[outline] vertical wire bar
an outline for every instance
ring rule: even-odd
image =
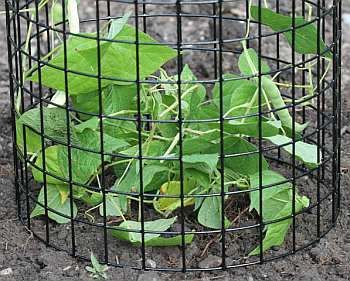
[[[144,1],[142,5],[143,21],[143,30],[146,34],[147,30],[147,17],[146,19],[147,11],[147,6],[145,2]]]
[[[63,33],[63,40],[64,70],[65,95],[66,103],[65,107],[66,113],[66,120],[67,144],[68,168],[69,191],[70,197],[70,210],[71,232],[71,241],[72,245],[71,250],[71,255],[74,257],[76,254],[75,228],[74,222],[73,193],[73,186],[72,182],[73,178],[72,169],[71,133],[70,126],[70,111],[69,102],[68,67],[67,41],[66,17],[66,12],[65,14],[66,9],[65,0],[62,0],[62,5],[63,15],[62,13],[63,21],[62,31]]]
[[[101,171],[101,178],[100,183],[101,183],[103,215],[103,230],[104,252],[104,261],[107,265],[109,261],[108,254],[108,239],[107,226],[106,203],[106,197],[105,180],[104,145],[103,110],[102,85],[102,80],[101,82],[102,76],[101,57],[100,22],[100,11],[99,0],[95,0],[96,16],[95,14],[96,20],[96,32],[97,54],[97,58],[96,56],[97,61],[98,91],[99,109],[98,116],[99,120],[100,144]]]
[[[333,102],[332,119],[332,179],[332,221],[335,225],[337,214],[336,209],[336,194],[337,176],[338,170],[337,166],[338,164],[337,155],[338,157],[337,150],[337,142],[338,108],[339,105],[337,97],[338,93],[337,92],[338,89],[337,84],[337,70],[338,66],[337,59],[338,43],[337,45],[338,39],[338,29],[337,22],[338,4],[338,0],[333,0],[332,12],[333,30],[332,28],[333,34],[332,42],[333,46],[332,50],[333,52],[333,56],[332,60],[333,64],[332,75],[332,93],[333,97],[332,104]]]
[[[293,253],[297,252],[296,251],[296,154],[295,156],[296,150],[295,146],[296,140],[295,136],[296,132],[295,124],[296,122],[296,91],[295,87],[296,81],[296,75],[295,71],[296,65],[295,63],[296,59],[295,47],[296,43],[296,0],[292,0],[292,249]]]
[[[306,62],[306,58],[305,54],[302,54],[302,65],[301,65],[303,69],[302,71],[302,75],[301,79],[302,85],[306,85],[306,72],[304,68],[306,67],[305,60]],[[303,104],[302,109],[302,123],[304,124],[306,121],[306,108]],[[306,0],[302,0],[302,16],[305,20],[306,13],[306,11],[305,2]],[[305,97],[306,95],[306,90],[303,86],[302,91],[302,97]]]
[[[317,83],[316,88],[317,86],[317,122],[316,120],[317,126],[317,162],[320,163],[321,159],[320,151],[321,141],[321,136],[320,132],[321,120],[320,116],[321,112],[321,99],[320,101],[321,83],[320,81],[321,77],[321,58],[320,54],[321,52],[320,48],[321,38],[321,1],[317,0],[317,66],[316,75]],[[321,179],[320,178],[321,174],[320,173],[321,169],[322,168],[318,167],[317,172],[317,227],[317,239],[319,239],[321,234],[321,213],[320,215],[321,208],[321,204],[320,183]]]
[[[15,73],[15,77],[17,84],[19,80],[19,73],[18,75],[19,70],[18,65],[18,50],[16,28],[16,17],[12,16],[12,22],[13,32],[13,36],[15,48],[15,66],[16,64]],[[18,10],[16,8],[15,1],[16,0],[12,0],[12,9],[14,13],[15,9],[17,14],[18,12]],[[16,84],[16,88],[18,87]]]
[[[43,182],[44,194],[44,202],[46,222],[45,221],[46,227],[46,232],[45,243],[49,246],[50,235],[49,228],[48,205],[47,186],[47,182],[46,175],[47,177],[46,165],[45,142],[44,134],[45,129],[44,128],[43,95],[42,83],[41,68],[41,49],[39,21],[39,10],[38,3],[39,2],[35,1],[35,11],[36,17],[35,15],[36,35],[37,46],[38,72],[38,88],[39,98],[40,120],[40,133],[41,137],[42,157]]]
[[[28,69],[31,69],[32,67],[32,59],[31,40],[29,40],[28,45],[28,49],[27,51],[29,56],[27,57],[28,61]],[[33,93],[33,82],[31,81],[29,81],[30,97],[30,101],[32,106],[34,102]],[[27,31],[28,33],[31,25],[30,21],[27,21]],[[31,17],[31,16],[28,10],[26,13],[27,18],[30,19]],[[29,4],[27,1],[25,8],[26,6],[26,9],[29,9]]]
[[[326,102],[325,97],[326,93],[325,90],[326,86],[325,79],[323,79],[321,87],[322,94],[321,97],[321,110],[322,114],[321,119],[321,124],[322,132],[321,130],[322,144],[322,151],[321,156],[324,157],[326,151],[325,150],[326,143],[325,140],[325,132],[326,128],[324,128],[325,124],[325,109],[326,111],[325,104]],[[322,17],[322,38],[323,42],[326,42],[326,17],[325,13]],[[322,71],[322,75],[324,75],[326,70],[325,61],[324,57],[322,60],[322,67],[321,65]],[[326,166],[322,164],[322,168],[321,179],[324,180],[325,174],[325,170]],[[326,11],[326,4],[325,0],[322,0],[322,9]]]
[[[110,20],[111,12],[111,7],[110,0],[106,0],[107,11],[107,15]]]
[[[249,7],[250,8],[249,6],[250,0],[246,0],[246,16],[245,14],[246,20],[246,30],[248,30],[249,26],[250,11]],[[248,49],[250,46],[250,40],[246,40],[246,45]]]
[[[276,49],[277,69],[278,71],[280,68],[280,34],[279,32],[276,36],[276,42],[277,44]],[[280,0],[276,0],[276,12],[279,13],[280,11]],[[278,159],[282,158],[281,157],[281,149],[282,148],[278,147],[277,152]],[[280,75],[278,75],[276,81],[277,79],[277,83],[280,83]]]
[[[222,269],[226,269],[226,240],[225,217],[225,212],[224,208],[225,204],[225,159],[224,136],[224,124],[225,120],[224,115],[225,114],[224,109],[223,81],[223,21],[222,0],[219,0],[219,87],[220,105],[219,109],[220,119],[220,173],[221,175],[220,182],[221,210],[221,255],[222,263],[221,265]]]
[[[259,0],[258,5],[258,65],[258,118],[258,134],[259,138],[258,142],[259,152],[259,241],[260,251],[259,255],[260,263],[262,264],[264,260],[263,241],[264,220],[263,219],[263,171],[262,167],[263,157],[262,153],[263,149],[262,136],[262,119],[263,115],[262,110],[262,54],[262,22],[261,24],[262,16],[262,0]]]
[[[18,52],[18,63],[17,67],[19,76],[17,81],[19,84],[18,88],[17,95],[20,95],[21,101],[21,109],[23,113],[25,109],[24,98],[24,93],[23,86],[24,88],[23,69],[23,65],[21,48],[22,40],[21,33],[21,28],[19,10],[20,9],[19,2],[16,2],[16,6],[17,14],[16,12],[17,23],[16,27],[17,31],[17,44],[16,48]],[[27,187],[29,186],[28,173],[28,163],[27,138],[27,128],[24,124],[22,127],[23,136],[23,140],[24,168],[23,166],[24,172],[25,186]],[[30,215],[29,217],[30,208],[29,189],[28,192],[28,200],[26,205],[27,211],[27,221],[28,227],[30,230]]]
[[[140,182],[139,186],[140,194],[140,204],[141,234],[141,247],[142,265],[142,269],[146,269],[146,258],[145,247],[146,249],[145,240],[145,231],[144,200],[144,195],[143,172],[143,163],[142,142],[143,144],[142,135],[142,123],[141,100],[141,93],[140,70],[140,59],[139,24],[139,15],[138,0],[134,0],[135,25],[135,45],[136,57],[135,61],[136,67],[136,76],[137,98],[137,119],[138,141],[138,147],[139,153],[138,157],[139,161],[139,174]]]
[[[213,41],[216,42],[217,40],[217,4],[216,2],[212,4],[213,23]],[[213,44],[214,52],[214,78],[217,79],[218,77],[218,70],[217,53],[217,44],[215,43]]]
[[[51,44],[50,27],[49,11],[48,2],[45,6],[45,23],[46,27],[47,45],[47,53],[50,53],[51,49]],[[52,90],[53,89],[49,88],[49,93],[52,94]],[[50,59],[50,58],[51,57],[47,58]]]
[[[337,113],[338,117],[338,145],[337,149],[338,167],[338,172],[337,170],[338,176],[337,188],[338,194],[338,203],[337,201],[338,212],[338,214],[340,210],[341,198],[341,136],[341,128],[342,124],[341,120],[342,116],[342,110],[341,106],[342,102],[342,94],[341,96],[342,90],[342,0],[338,0],[338,24],[339,22],[338,31],[338,48],[337,53],[338,57],[337,57],[338,87],[338,105],[339,109]]]
[[[16,197],[15,198],[17,206],[17,215],[20,220],[21,214],[21,205],[19,185],[18,162],[17,147],[16,124],[15,101],[14,93],[13,72],[13,66],[11,36],[10,8],[7,0],[5,0],[6,20],[7,44],[8,57],[8,61],[9,73],[8,71],[9,78],[10,98],[11,112],[12,134],[13,148],[12,146],[13,152],[13,156],[15,176],[14,182],[15,186]]]
[[[182,13],[181,0],[176,0],[176,13],[177,35],[177,47],[176,45],[177,53],[177,67],[178,77],[177,81],[178,91],[178,113],[179,143],[179,151],[180,185],[180,196],[181,206],[180,204],[181,212],[181,236],[182,264],[182,272],[186,272],[187,268],[186,261],[186,254],[185,231],[184,196],[184,178],[183,155],[183,131],[182,108],[182,101],[181,96],[182,86],[181,75],[183,67],[182,46]]]

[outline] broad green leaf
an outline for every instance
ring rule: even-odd
[[[162,197],[158,198],[159,199],[155,201],[155,204],[157,204],[157,208],[162,211],[172,212],[176,209],[181,206],[181,201],[180,197],[181,191],[181,185],[179,181],[171,181],[163,184],[160,188],[160,194],[165,195],[175,195],[179,197],[180,198],[166,198]],[[191,190],[195,188],[195,182],[187,180],[185,180],[184,183],[184,194],[188,194]],[[188,206],[193,204],[194,202],[194,198],[184,198],[184,206]]]
[[[281,175],[271,170],[266,170],[262,172],[262,181],[261,186],[264,187],[270,185],[276,185],[269,187],[263,188],[262,192],[263,208],[264,217],[266,217],[266,212],[264,212],[265,207],[268,200],[273,200],[273,197],[277,194],[283,191],[287,191],[291,188],[291,184],[288,182],[277,185],[276,184],[286,181],[286,179]],[[258,190],[250,192],[250,210],[255,209],[259,212],[260,208],[259,200],[260,198],[260,192],[261,191]],[[250,188],[253,189],[259,188],[259,180],[260,176],[259,172],[250,176]]]
[[[136,79],[136,47],[134,43],[102,41],[100,43],[100,54],[101,75],[104,77],[114,77],[123,80],[127,79],[132,80]],[[85,37],[70,37],[67,43],[67,62],[69,70],[90,75],[98,76],[98,64],[97,45],[96,40]],[[143,79],[156,71],[165,63],[176,56],[176,51],[164,45],[141,44],[139,47],[139,63],[140,79]],[[68,86],[69,94],[72,95],[94,91],[98,89],[98,78],[85,76],[69,72],[68,75]],[[41,83],[47,87],[63,91],[65,88],[65,83],[64,72],[60,69],[48,66],[44,66],[41,70]],[[136,38],[135,33],[135,28],[129,25],[124,25],[123,29],[112,39],[117,40],[134,42]],[[59,68],[64,68],[64,55],[63,48],[61,45],[59,50],[48,63]],[[156,41],[144,33],[139,32],[139,41],[142,43],[155,43]],[[102,88],[110,84],[124,84],[127,82],[102,79],[101,82]],[[34,82],[38,82],[38,70],[33,73],[28,73],[26,79]],[[89,36],[96,37],[96,34],[83,34]]]
[[[210,197],[206,197],[203,202],[198,213],[198,222],[202,225],[209,228],[216,229],[221,229],[222,225],[221,214],[222,210],[221,197],[219,196],[214,196]],[[229,227],[230,223],[225,217],[225,227]]]
[[[112,195],[106,195],[106,216],[120,216],[124,214],[125,212],[121,203],[120,204],[120,200],[124,200]],[[104,216],[104,210],[103,203],[99,208],[99,212],[101,216]]]
[[[242,81],[243,80],[238,80],[239,76],[235,74],[224,74],[223,77],[224,81],[222,83],[222,90],[224,109],[225,113],[229,109],[231,98],[234,91],[241,85]],[[214,87],[213,89],[213,93],[212,100],[213,98],[213,102],[219,109],[220,99],[220,84],[221,83],[217,82]],[[216,109],[216,114],[218,114],[217,110]],[[228,79],[233,79],[231,80]]]
[[[319,165],[318,158],[317,160],[318,153],[318,149],[316,145],[309,144],[301,141],[297,141],[295,144],[295,157],[304,163],[309,167],[315,167]],[[293,153],[293,145],[291,144],[293,141],[292,139],[282,135],[277,135],[275,136],[266,138],[276,145],[280,146],[284,146],[282,148],[290,154],[292,155]],[[320,154],[320,159],[322,159],[321,152],[319,152]]]
[[[61,108],[47,108],[43,107],[43,123],[44,127],[43,130],[44,134],[53,139],[59,141],[63,142],[67,142],[67,129],[66,114],[66,110]],[[35,130],[36,132],[41,133],[41,112],[39,108],[34,108],[22,114],[18,121],[19,124],[23,124]],[[71,135],[73,141],[75,136],[73,131],[71,129]],[[70,119],[68,123],[70,125]]]
[[[152,164],[148,164],[150,165],[145,165],[143,169],[143,181],[144,191],[148,192],[151,191],[158,190],[160,186],[156,186],[152,185],[151,184],[154,178],[161,176],[160,174],[164,174],[167,176],[164,178],[167,178],[169,170],[167,166],[163,165],[163,166]],[[136,183],[136,191],[139,192],[140,188],[140,177],[138,177]]]
[[[242,74],[248,76],[257,74],[259,70],[259,59],[258,55],[255,50],[251,48],[252,49],[248,49],[241,54],[239,58],[239,62],[238,65],[240,70]],[[267,63],[263,60],[261,60],[261,73],[269,73],[271,70]]]
[[[114,20],[111,21],[108,35],[107,39],[112,39],[116,37],[122,30],[127,23],[131,15],[131,12],[127,12],[122,18]]]
[[[259,171],[259,157],[258,148],[254,145],[242,138],[234,137],[227,137],[224,139],[225,153],[226,155],[230,155],[225,159],[225,167],[229,168],[235,172],[244,175],[250,175],[254,174]],[[264,170],[268,169],[268,164],[263,155],[262,158],[262,164],[261,168]],[[253,153],[251,154],[244,154],[246,153]]]
[[[119,112],[128,111],[137,111],[137,90],[136,85],[127,85],[123,86],[119,85],[111,85],[105,89],[104,94],[104,102],[103,106],[104,114],[111,115],[115,114]],[[119,116],[125,116],[132,115],[133,117],[134,113],[124,113]]]
[[[183,154],[191,156],[192,155],[199,155],[204,152],[206,153],[213,154],[211,157],[214,159],[214,154],[219,152],[218,141],[220,137],[219,133],[215,133],[211,134],[207,134],[199,136],[188,138],[184,138],[183,143]]]
[[[60,146],[58,145],[54,145],[56,146],[51,146],[45,149],[45,168],[46,172],[61,178],[64,178],[64,175],[60,168],[59,164],[58,163],[58,151]],[[33,166],[32,168],[32,172],[34,179],[38,182],[43,182],[43,173]],[[50,184],[64,184],[64,182],[51,176],[47,174],[46,177],[46,182]],[[35,162],[35,165],[39,167],[41,169],[43,169],[43,160],[42,153],[39,153],[38,157]]]
[[[203,164],[208,167],[210,171],[214,171],[216,168],[218,161],[218,155],[216,154],[194,154],[190,155],[184,155],[182,158],[182,159],[185,164],[191,164],[189,165],[197,164],[195,165],[202,164]]]
[[[314,24],[307,21],[301,17],[295,17],[295,51],[300,54],[317,54],[317,49],[318,35],[317,30]],[[293,25],[293,21],[292,17],[282,15],[275,12],[267,8],[261,8],[261,23],[268,26],[276,32],[280,32],[284,30],[291,29]],[[254,20],[259,21],[259,7],[255,6],[251,6],[251,15]],[[292,45],[292,37],[293,39],[292,30],[287,32],[283,32],[283,34],[286,38],[291,47]],[[322,38],[320,36],[319,40],[320,44],[319,48],[321,53],[326,51],[327,47]],[[329,51],[324,55],[331,59],[331,52]]]
[[[134,243],[142,243],[142,238],[141,233],[136,233],[141,231],[141,222],[127,220],[121,223],[117,228],[123,228],[126,230],[111,230],[111,233],[114,237]],[[144,222],[144,229],[147,233],[147,231],[156,231],[163,232],[169,229],[172,224],[176,221],[177,217],[167,219],[160,219],[152,221],[148,221]],[[149,241],[160,236],[162,234],[146,233],[144,236],[145,243]]]
[[[78,194],[76,197],[73,198],[76,198],[84,202],[90,206],[95,206],[101,203],[103,198],[102,194],[98,193],[87,193],[82,187],[82,195]],[[74,190],[74,192],[77,188],[75,185]],[[75,196],[75,194],[73,195]]]
[[[182,244],[182,235],[175,235],[177,236],[169,237],[162,237],[160,236],[147,241],[145,244],[150,247],[174,246],[181,246]],[[185,244],[191,244],[193,240],[194,236],[194,234],[185,234]],[[133,243],[133,244],[138,246],[142,244],[139,242],[137,243]]]
[[[23,154],[24,152],[24,143],[26,143],[26,149],[28,154],[33,154],[39,152],[42,148],[41,143],[41,139],[40,135],[36,133],[32,130],[29,128],[23,128],[23,124],[16,120],[16,139],[17,145],[22,152]],[[26,138],[24,140],[24,129],[25,131]]]
[[[186,168],[184,172],[185,177],[191,180],[195,181],[195,182],[203,187],[207,187],[210,186],[210,176],[212,176],[204,171],[199,171],[198,169],[192,168]]]
[[[259,137],[259,123],[257,122],[247,122],[243,123],[232,120],[228,124],[224,126],[225,132],[227,132],[233,134],[239,134],[251,137]],[[270,137],[279,134],[280,130],[279,128],[275,126],[275,124],[268,122],[263,122],[261,123],[262,129],[262,137]]]
[[[241,81],[241,85],[233,92],[230,103],[230,107],[226,114],[231,117],[232,115],[237,117],[241,116],[244,118],[249,120],[249,117],[247,115],[258,113],[259,108],[258,105],[258,95],[257,86],[253,82],[246,80]],[[261,106],[264,107],[265,103],[264,101]]]
[[[54,185],[47,185],[47,207],[57,212],[48,211],[49,218],[55,221],[60,224],[64,224],[70,222],[69,218],[62,217],[60,214],[70,217],[71,215],[71,209],[70,200],[67,200],[63,203],[62,203],[60,191],[58,187]],[[45,208],[37,204],[33,210],[31,214],[31,218],[39,216],[45,214]],[[42,187],[37,200],[43,205],[45,205],[44,198],[44,187]],[[77,214],[77,208],[74,202],[73,204],[73,218],[75,218]]]
[[[285,218],[284,220],[267,225],[265,231],[266,231],[264,240],[263,241],[263,251],[267,250],[274,246],[279,246],[283,244],[286,235],[292,222],[292,219],[287,217],[292,215],[292,194],[291,190],[287,191],[283,191],[277,194],[268,201],[264,202],[264,207],[265,205],[270,206],[272,200],[279,201],[279,206],[272,209],[271,210],[268,216],[264,217],[264,221],[272,221]],[[307,197],[296,194],[295,212],[298,212],[305,208],[309,206],[309,200]],[[260,254],[260,246],[259,246],[249,253],[250,256]],[[281,201],[285,201],[285,204],[281,203]]]
[[[224,137],[224,152],[227,156],[225,159],[225,166],[237,173],[244,175],[251,175],[259,171],[259,157],[258,148],[254,145],[250,143],[243,138],[232,136]],[[193,138],[185,139],[183,143],[183,153],[190,156],[204,151],[210,155],[214,160],[214,154],[218,155],[220,152],[220,142],[218,134],[209,134],[207,135]],[[262,170],[268,169],[268,164],[263,156],[262,163]],[[197,168],[195,165],[191,168]]]
[[[95,117],[92,117],[92,118],[79,124],[75,126],[76,132],[77,130],[80,134],[81,133],[86,129],[88,129],[95,130],[99,128],[99,124],[100,122],[99,118]]]
[[[86,183],[92,175],[96,173],[101,163],[101,157],[99,153],[100,149],[100,134],[90,129],[85,129],[81,134],[77,134],[78,140],[78,146],[90,150],[96,151],[97,153],[87,151],[76,148],[71,148],[71,157],[72,179],[75,182],[82,183]],[[64,146],[58,146],[57,159],[60,170],[66,179],[69,179],[69,159],[68,148]],[[125,147],[128,144],[123,140],[116,139],[104,134],[104,152],[109,152],[116,151]],[[105,156],[105,161],[108,161],[111,157]]]

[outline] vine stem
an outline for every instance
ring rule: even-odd
[[[177,134],[174,138],[173,142],[172,142],[167,150],[162,157],[167,157],[172,151],[175,147],[179,141],[180,137],[180,135],[178,132]],[[165,160],[164,159],[160,161],[160,163],[164,163]]]
[[[178,104],[179,101],[177,99],[174,103],[165,110],[159,114],[160,119],[161,118],[170,111],[176,108]],[[193,86],[188,89],[181,95],[181,99],[183,99],[190,93],[198,87],[198,85],[195,85]]]

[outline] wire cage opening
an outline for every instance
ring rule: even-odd
[[[164,1],[150,0],[86,0],[6,0],[10,89],[14,145],[16,199],[19,219],[44,243],[83,259],[89,259],[92,251],[102,263],[122,267],[167,271],[188,271],[226,269],[262,263],[292,254],[317,242],[335,225],[340,208],[341,21],[341,1],[310,0],[237,0]],[[209,256],[215,258],[209,263],[202,263]],[[157,261],[156,267],[149,263],[150,259]]]

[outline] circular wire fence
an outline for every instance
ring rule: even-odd
[[[341,1],[309,0],[281,1],[277,0],[203,1],[103,0],[78,1],[74,0],[6,0],[10,93],[13,125],[16,199],[19,219],[45,244],[89,261],[92,253],[102,263],[119,267],[167,271],[188,271],[224,269],[259,264],[292,254],[317,242],[335,225],[340,208],[341,19]]]

